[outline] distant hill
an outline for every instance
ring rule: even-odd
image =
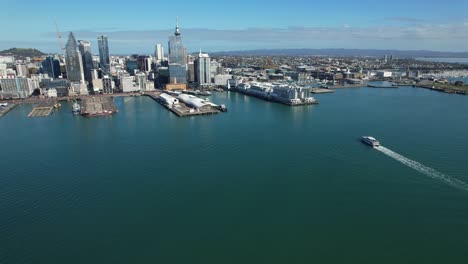
[[[39,57],[45,55],[47,55],[46,54],[36,49],[15,48],[11,48],[11,49],[0,51],[0,56],[13,56],[16,58],[20,58],[31,57],[31,58],[35,57]]]
[[[233,51],[212,53],[214,55],[227,55],[236,56],[234,55],[245,56],[251,55],[258,56],[327,56],[350,57],[364,56],[377,57],[382,57],[386,55],[390,56],[391,55],[398,58],[418,58],[422,57],[441,58],[468,58],[468,52],[446,52],[422,50],[387,50],[365,49],[264,49],[260,50]]]

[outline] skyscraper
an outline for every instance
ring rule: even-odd
[[[88,84],[92,85],[92,78],[93,62],[90,42],[82,40],[78,40],[79,46],[79,50],[82,56],[83,65],[84,71],[84,75],[85,79],[88,83]]]
[[[208,85],[212,83],[211,80],[211,60],[208,54],[204,54],[200,51],[199,55],[195,62],[195,66],[196,80],[200,85]]]
[[[109,73],[110,69],[110,60],[108,44],[108,40],[107,36],[103,35],[102,35],[98,37],[98,44],[100,60],[101,68],[107,73]]]
[[[42,63],[42,71],[43,73],[47,73],[51,78],[58,78],[60,75],[60,62],[53,57],[55,56],[50,55],[45,58],[45,59]]]
[[[169,38],[169,71],[170,83],[177,84],[187,84],[187,69],[186,60],[184,57],[184,48],[182,44],[181,33],[177,22],[176,27],[175,34]]]
[[[75,38],[72,32],[70,32],[68,40],[65,49],[65,56],[67,75],[68,80],[72,82],[79,82],[84,83],[84,75],[82,59],[81,53],[78,49],[77,43]]]
[[[157,44],[155,47],[155,57],[157,62],[160,62],[164,60],[164,49],[162,44]]]

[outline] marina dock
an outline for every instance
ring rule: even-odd
[[[91,117],[96,116],[104,116],[111,115],[118,112],[118,110],[113,100],[113,97],[87,97],[83,98],[80,104],[81,108],[80,114],[83,116],[87,116]]]
[[[198,109],[196,110],[188,106],[184,103],[180,102],[176,105],[170,107],[166,104],[164,102],[160,97],[160,93],[144,93],[143,95],[151,98],[179,117],[195,116],[216,114],[220,113],[220,110],[216,109],[215,107],[205,108]]]
[[[37,105],[39,106],[34,107],[32,111],[28,114],[28,117],[46,117],[50,115],[53,111],[54,108],[56,108],[60,107],[60,105],[57,100],[47,100]]]
[[[16,107],[17,104],[9,104],[6,106],[1,106],[0,109],[0,117],[1,117],[5,115],[15,107]]]

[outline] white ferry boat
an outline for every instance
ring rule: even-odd
[[[75,101],[73,105],[72,111],[74,115],[80,114],[81,108],[79,104],[77,104],[79,103]]]
[[[378,147],[380,146],[380,142],[373,137],[367,136],[363,136],[362,139],[362,141],[368,145],[372,146],[373,147]]]

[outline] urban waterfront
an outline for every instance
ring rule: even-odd
[[[314,263],[466,263],[468,243],[468,191],[451,186],[411,168],[361,143],[359,139],[364,135],[376,136],[385,147],[453,178],[468,182],[468,144],[465,139],[468,132],[468,97],[406,87],[398,89],[379,89],[365,88],[338,90],[335,94],[316,95],[321,104],[294,108],[235,93],[213,93],[212,100],[228,107],[230,113],[211,116],[178,118],[148,97],[124,97],[115,99],[119,114],[92,119],[71,115],[71,104],[65,104],[59,112],[44,118],[28,118],[32,105],[19,105],[0,120],[2,144],[0,191],[0,263]]]

